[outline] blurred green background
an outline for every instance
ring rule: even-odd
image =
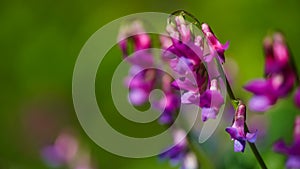
[[[104,150],[91,141],[81,128],[76,117],[72,103],[72,74],[74,65],[81,48],[90,36],[97,30],[114,19],[137,12],[159,12],[170,13],[179,9],[184,9],[195,15],[201,21],[208,22],[222,43],[230,39],[230,47],[226,54],[237,65],[234,89],[237,96],[248,101],[251,95],[242,90],[242,86],[250,79],[263,76],[263,62],[262,39],[271,30],[278,29],[283,31],[299,66],[300,56],[299,40],[300,34],[300,1],[294,0],[258,0],[246,1],[190,0],[158,0],[146,1],[130,0],[118,1],[114,0],[104,1],[71,1],[1,0],[0,5],[0,46],[1,52],[0,73],[1,81],[0,85],[1,95],[0,112],[1,116],[0,131],[0,169],[21,169],[50,168],[41,159],[40,150],[44,145],[52,143],[61,131],[67,128],[77,133],[78,138],[82,144],[90,150],[92,160],[98,168],[106,169],[125,168],[135,169],[146,168],[171,168],[167,162],[159,162],[156,157],[141,159],[132,159],[115,156]],[[281,155],[271,152],[272,143],[281,136],[288,141],[292,141],[292,134],[294,115],[300,112],[294,107],[291,96],[279,102],[275,107],[265,114],[252,114],[253,119],[261,121],[267,130],[266,135],[258,139],[258,146],[269,168],[283,168],[285,158]],[[234,153],[232,143],[224,131],[227,124],[219,126],[218,132],[204,144],[200,146],[207,159],[202,164],[212,163],[217,168],[259,168],[249,148],[246,149],[246,154]],[[118,115],[113,105],[107,87],[114,69],[121,60],[121,52],[115,47],[109,53],[110,57],[104,61],[100,71],[105,72],[103,76],[97,78],[97,98],[103,109],[113,113],[106,116],[116,128],[126,128],[128,132],[138,134],[146,132],[154,133],[160,130],[160,126],[149,129],[147,127],[137,129]]]

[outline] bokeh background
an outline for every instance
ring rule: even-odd
[[[225,53],[234,68],[234,90],[237,96],[245,100],[249,99],[251,95],[245,92],[241,87],[249,80],[263,75],[263,60],[262,39],[270,31],[278,29],[284,32],[291,49],[296,59],[296,64],[300,67],[300,50],[299,46],[300,28],[300,1],[294,0],[263,0],[241,1],[229,0],[225,1],[211,0],[159,0],[146,1],[130,0],[119,1],[115,0],[103,1],[71,1],[1,0],[0,5],[0,49],[1,53],[0,72],[1,81],[0,86],[1,93],[0,98],[0,169],[32,169],[51,168],[41,157],[40,152],[42,147],[53,143],[60,133],[67,130],[74,134],[82,146],[89,152],[95,168],[106,169],[127,168],[134,169],[171,168],[168,162],[160,161],[156,157],[141,159],[132,159],[116,156],[102,149],[92,142],[81,128],[73,108],[72,99],[72,74],[74,65],[81,48],[90,36],[97,30],[114,19],[137,12],[159,12],[170,13],[179,9],[184,9],[195,15],[198,19],[210,24],[222,43],[230,39],[230,49]],[[279,169],[284,167],[285,157],[272,152],[271,148],[274,141],[281,137],[288,141],[292,141],[293,123],[295,115],[300,113],[293,104],[292,97],[279,101],[277,105],[268,112],[264,114],[249,113],[250,128],[260,128],[261,134],[257,144],[269,168]],[[108,54],[98,72],[104,72],[97,78],[96,89],[98,102],[103,112],[108,112],[105,116],[114,127],[121,132],[138,136],[149,136],[162,130],[159,125],[151,124],[136,128],[134,123],[127,121],[120,116],[116,110],[111,99],[108,86],[114,69],[121,60],[121,53],[116,46]],[[245,153],[234,153],[232,142],[224,130],[230,120],[225,120],[225,124],[219,126],[218,131],[206,143],[199,145],[200,149],[204,154],[202,168],[259,168],[248,146]]]

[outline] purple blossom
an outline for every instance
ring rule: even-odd
[[[54,167],[66,167],[74,169],[90,169],[94,168],[91,163],[90,156],[90,154],[86,150],[81,148],[79,145],[78,139],[69,133],[65,132],[59,135],[56,139],[54,143],[55,144],[45,146],[41,151],[41,155],[43,159],[49,166]]]
[[[75,156],[77,152],[78,148],[78,143],[76,139],[72,136],[68,134],[64,133],[57,138],[54,144],[55,145],[50,145],[43,148],[42,152],[42,156],[47,163],[52,166],[61,166],[66,164],[70,162]]]
[[[182,16],[175,16],[176,25],[169,24],[167,27],[167,31],[171,37],[169,42],[165,37],[161,38],[163,46],[166,51],[164,54],[164,58],[169,64],[173,71],[177,74],[178,78],[171,84],[177,89],[183,91],[181,102],[184,104],[195,104],[202,108],[202,120],[205,121],[209,118],[215,119],[219,111],[220,107],[224,104],[224,100],[219,90],[216,79],[210,80],[208,76],[207,66],[209,70],[212,69],[210,65],[213,57],[220,56],[223,64],[225,59],[224,56],[224,52],[228,47],[228,43],[224,45],[220,43],[207,24],[202,24],[202,30],[205,39],[200,36],[196,36],[192,34],[190,29]],[[206,48],[203,41],[206,40],[210,53],[204,55]],[[212,70],[214,77],[219,74],[216,70]]]
[[[255,142],[256,138],[257,132],[251,133],[246,133],[244,129],[246,114],[246,106],[240,102],[235,112],[235,116],[233,124],[231,127],[227,127],[226,130],[230,135],[232,140],[234,141],[234,151],[237,152],[244,152],[246,141],[253,143]]]
[[[155,79],[157,74],[157,70],[146,68],[154,65],[153,56],[150,49],[151,45],[151,40],[149,35],[145,31],[140,21],[135,21],[130,24],[126,25],[127,26],[121,28],[118,39],[120,48],[121,48],[124,57],[126,61],[133,65],[130,70],[129,75],[125,80],[125,83],[129,90],[128,100],[134,105],[141,105],[148,101],[149,95],[153,88],[155,84]],[[133,54],[129,57],[128,48],[128,43],[133,43],[134,49]]]
[[[151,41],[150,37],[145,31],[141,22],[137,20],[135,21],[128,25],[126,25],[120,28],[120,33],[119,31],[118,39],[119,45],[122,51],[124,58],[128,56],[128,44],[130,40],[133,42],[134,51],[144,50],[145,49],[149,49],[151,46]]]
[[[224,99],[218,87],[218,83],[217,79],[213,79],[210,84],[210,88],[205,91],[200,97],[200,106],[202,109],[202,121],[206,121],[208,118],[215,119],[218,113],[220,108],[224,103]]]
[[[195,156],[192,152],[190,152],[188,148],[188,144],[186,138],[186,132],[180,129],[175,129],[173,133],[174,145],[170,148],[166,149],[163,153],[162,152],[159,156],[160,159],[169,159],[172,166],[177,166],[175,165],[181,164],[181,169],[196,169],[198,168],[198,164],[197,160]]]
[[[227,50],[229,46],[229,42],[227,41],[224,45],[219,42],[219,41],[211,29],[208,24],[204,23],[200,26],[202,27],[202,31],[204,35],[207,40],[212,53],[214,53],[215,50],[216,52],[218,57],[221,63],[223,63],[225,62],[225,58],[224,54],[225,50]],[[215,54],[211,54],[212,57]],[[211,60],[210,58],[209,61]]]
[[[300,116],[297,116],[295,120],[294,131],[294,141],[292,145],[291,146],[287,146],[283,140],[280,140],[275,143],[273,147],[274,151],[281,153],[287,156],[288,158],[286,163],[286,167],[290,169],[299,169],[300,167]]]
[[[285,97],[292,91],[295,81],[295,74],[289,62],[289,56],[288,49],[285,43],[283,35],[279,33],[275,33],[272,40],[269,36],[264,40],[265,57],[266,55],[265,64],[265,73],[266,79],[256,79],[250,82],[243,87],[247,90],[255,95],[252,98],[249,102],[249,108],[253,111],[259,112],[263,112],[267,111],[270,107],[276,103],[279,98]]]
[[[126,86],[130,89],[129,96],[129,101],[134,105],[141,105],[148,101],[149,95],[153,88],[155,83],[155,79],[156,71],[153,69],[144,69],[144,71],[141,67],[137,66],[132,66],[130,70],[129,76],[125,79]]]

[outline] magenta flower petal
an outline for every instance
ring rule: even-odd
[[[244,89],[257,95],[261,94],[265,94],[268,90],[269,89],[269,85],[267,81],[264,79],[258,79],[251,81],[244,86]]]

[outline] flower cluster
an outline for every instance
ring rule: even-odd
[[[148,101],[149,94],[153,90],[155,82],[156,71],[152,69],[145,69],[145,67],[153,65],[154,63],[153,57],[151,52],[149,49],[151,46],[151,40],[149,35],[145,32],[141,22],[135,20],[132,24],[121,27],[118,39],[120,48],[121,48],[123,55],[127,62],[132,64],[129,74],[125,81],[126,85],[130,89],[129,97],[129,101],[134,105],[141,105]],[[132,44],[128,42],[132,42],[134,52],[132,56],[128,57],[129,51],[128,47]]]
[[[296,74],[290,62],[290,54],[284,38],[281,33],[276,33],[271,37],[266,37],[264,41],[265,59],[265,79],[256,79],[246,84],[244,88],[248,91],[253,93],[254,95],[249,102],[249,109],[258,112],[263,112],[267,111],[270,107],[276,103],[279,98],[286,97],[293,89],[294,84],[296,79]],[[296,95],[296,102],[299,102],[299,97],[300,96]]]
[[[228,47],[228,43],[224,45],[221,44],[211,30],[209,26],[205,23],[202,24],[202,31],[205,36],[196,35],[192,34],[190,29],[191,25],[184,20],[183,16],[179,15],[174,18],[176,24],[171,23],[167,25],[167,32],[169,33],[170,37],[169,41],[164,39],[162,43],[166,51],[163,56],[175,73],[177,77],[173,83],[174,87],[183,91],[181,102],[184,104],[195,104],[202,108],[202,120],[205,121],[210,118],[215,119],[219,111],[220,107],[224,104],[224,100],[219,88],[219,83],[222,83],[222,79],[218,77],[220,75],[218,71],[214,70],[208,73],[208,70],[212,70],[213,58],[219,59],[222,63],[225,61],[224,52]]]
[[[161,86],[165,97],[155,103],[154,108],[162,112],[159,121],[163,124],[171,124],[174,120],[178,107],[180,106],[179,93],[171,87],[172,77],[163,71],[152,68],[155,67],[154,62],[154,57],[151,50],[151,39],[149,35],[145,31],[143,27],[141,22],[135,21],[121,29],[118,40],[119,41],[119,45],[127,62],[128,62],[132,65],[129,72],[129,76],[125,80],[125,85],[130,89],[129,96],[129,101],[134,105],[139,106],[145,104],[148,100],[151,91],[157,86]],[[129,57],[128,47],[130,41],[134,47],[133,52]]]
[[[59,135],[56,139],[53,145],[49,145],[44,147],[41,152],[41,154],[45,162],[49,165],[53,167],[59,167],[66,166],[71,169],[92,169],[94,168],[91,163],[90,156],[88,152],[80,147],[79,142],[74,136],[69,133],[64,132]]]

